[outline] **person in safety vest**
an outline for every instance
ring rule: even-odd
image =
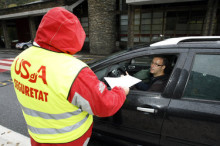
[[[42,19],[42,20],[37,31],[33,46],[24,51],[16,57],[11,67],[11,74],[14,84],[15,91],[18,99],[21,105],[22,111],[27,124],[28,131],[31,138],[31,142],[32,146],[57,145],[73,146],[87,145],[92,132],[93,119],[93,115],[100,117],[106,117],[111,116],[119,110],[123,104],[129,91],[129,88],[123,87],[116,87],[111,90],[108,90],[105,84],[99,80],[92,70],[83,62],[71,56],[79,51],[80,51],[84,43],[85,37],[85,33],[78,19],[75,15],[61,7],[56,7],[47,12]]]

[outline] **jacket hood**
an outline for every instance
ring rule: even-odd
[[[36,36],[34,41],[41,47],[50,50],[60,52],[62,52],[73,55],[74,54],[81,50],[82,47],[84,43],[86,35],[77,17],[73,14],[65,9],[60,7],[57,7],[50,10],[46,13],[42,19],[37,31]]]

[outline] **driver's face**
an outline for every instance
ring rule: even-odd
[[[159,57],[154,57],[151,63],[151,66],[150,71],[153,75],[155,77],[159,76],[164,75],[164,71],[165,67],[163,63],[163,59]]]

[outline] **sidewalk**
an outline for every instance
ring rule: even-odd
[[[7,128],[0,125],[0,146],[31,146],[30,139],[30,138],[16,132],[12,130]]]

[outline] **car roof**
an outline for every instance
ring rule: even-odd
[[[137,47],[126,49],[128,50],[124,50],[113,55],[112,54],[108,57],[98,61],[91,64],[90,63],[90,67],[91,67],[96,64],[100,64],[104,62],[107,62],[108,60],[124,56],[129,54],[138,53],[143,53],[143,51],[155,50],[160,49],[176,49],[177,53],[179,49],[220,49],[220,36],[197,36],[195,37],[185,37],[173,38],[167,39],[150,45],[141,45],[136,48]]]
[[[206,46],[206,43],[209,47],[211,43],[212,45],[217,44],[219,47],[220,45],[220,36],[191,36],[189,37],[185,37],[171,38],[158,42],[151,44],[150,47],[155,47],[172,46],[180,46],[189,45]]]

